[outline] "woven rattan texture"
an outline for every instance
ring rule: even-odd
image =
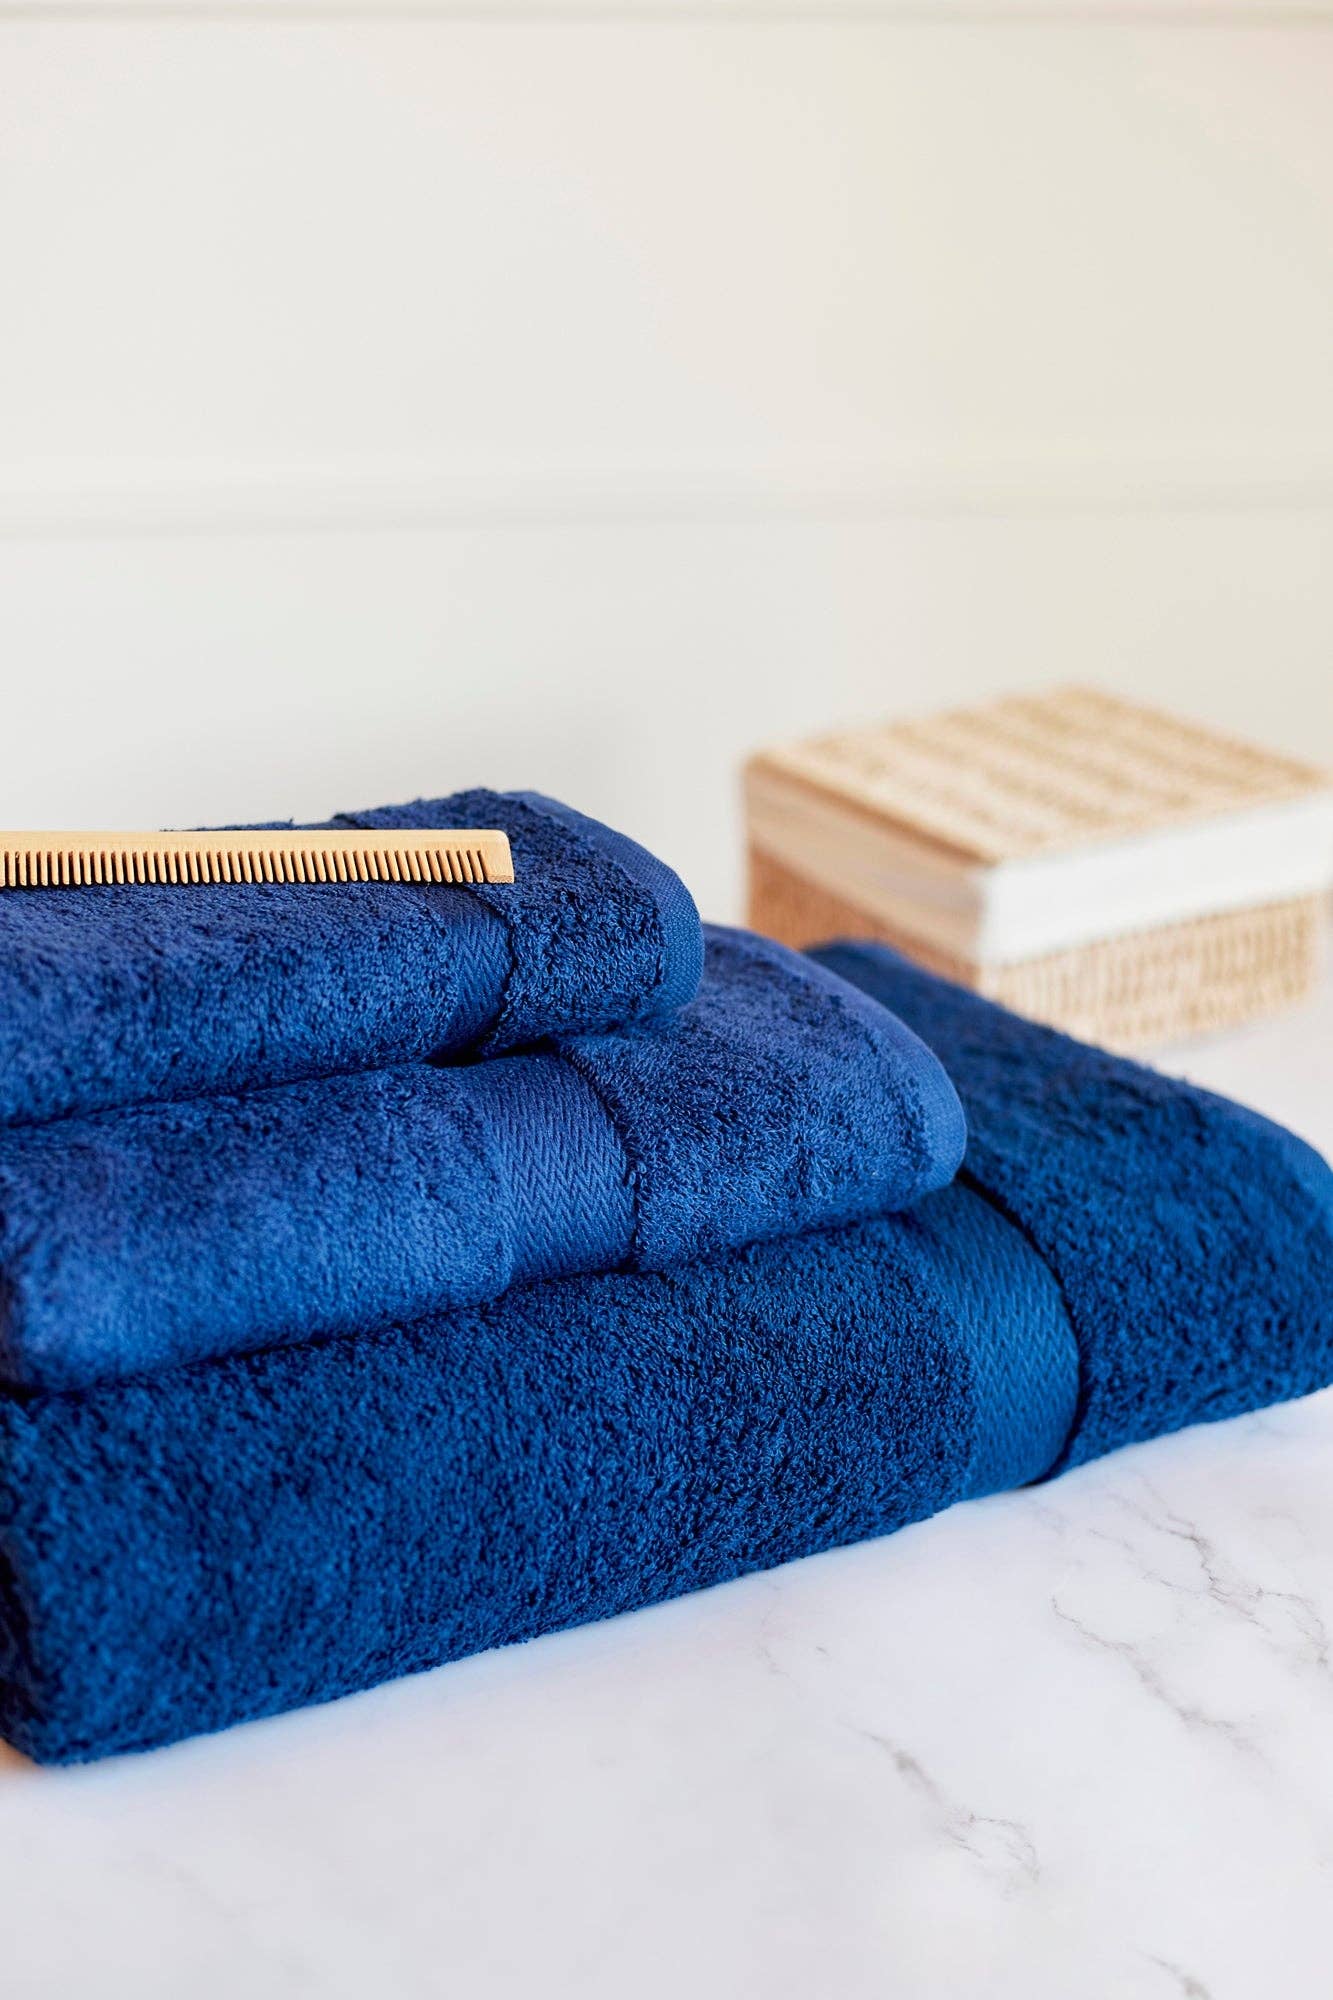
[[[1321,898],[1301,898],[1136,932],[1014,964],[985,967],[942,953],[870,916],[754,849],[750,852],[749,926],[797,949],[836,937],[870,937],[897,946],[918,962],[1018,1012],[1119,1051],[1139,1050],[1260,1017],[1295,1003],[1311,989],[1317,974],[1323,924]]]
[[[828,736],[763,753],[755,765],[832,795],[866,815],[895,824],[971,860],[1000,861],[1131,836],[1226,812],[1297,798],[1327,785],[1325,774],[1297,762],[1095,690],[1074,687],[995,701],[984,706]]]

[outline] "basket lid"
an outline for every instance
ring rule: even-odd
[[[996,863],[1132,836],[1216,815],[1301,798],[1328,789],[1329,777],[1312,766],[1096,689],[1072,686],[1032,695],[1005,698],[916,720],[900,721],[824,736],[762,753],[752,767],[797,781],[969,860]]]

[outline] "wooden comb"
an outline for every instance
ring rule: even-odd
[[[499,830],[242,829],[238,830],[140,832],[0,832],[0,889],[34,889],[102,884],[327,883],[354,881],[465,883],[512,883],[514,875],[508,835]]]

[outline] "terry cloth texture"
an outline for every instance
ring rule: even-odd
[[[670,1020],[561,1040],[539,1051],[451,1069],[421,1064],[0,1132],[0,1374],[15,1386],[71,1387],[270,1343],[359,1331],[487,1299],[524,1280],[619,1268],[654,1269],[748,1242],[897,1209],[953,1178],[966,1136],[957,1097],[937,1059],[877,1002],[808,959],[745,933],[710,929],[704,981],[694,1002]]]
[[[1076,1376],[1072,1339],[1054,1283],[1020,1236],[971,1192],[954,1186],[906,1215],[755,1247],[664,1273],[580,1277],[517,1288],[497,1303],[382,1333],[234,1357],[87,1392],[0,1399],[0,1732],[41,1761],[69,1761],[152,1745],[343,1693],[466,1654],[619,1612],[907,1524],[971,1494],[1041,1475],[1058,1450],[1072,1413]]]
[[[670,1013],[694,994],[702,962],[701,928],[691,897],[673,873],[627,838],[540,795],[475,791],[333,819],[331,828],[499,827],[512,839],[516,879],[513,885],[311,884],[89,887],[0,894],[0,1125],[36,1122],[151,1100],[175,1100],[411,1061],[509,1049],[540,1037]]]
[[[964,1497],[1029,1480],[1124,1441],[1305,1392],[1333,1378],[1333,1177],[1308,1149],[1249,1113],[1033,1027],[876,951],[828,954],[891,1000],[956,1075],[972,1122],[965,1177],[907,1213],[728,1252],[658,1274],[582,1275],[516,1287],[496,1302],[383,1331],[238,1355],[80,1391],[0,1394],[0,1731],[35,1758],[60,1762],[149,1745],[338,1694],[467,1653],[634,1607],[917,1520]]]
[[[1333,1173],[1308,1145],[1254,1112],[1028,1021],[919,969],[884,946],[856,943],[826,947],[813,955],[893,1009],[940,1055],[962,1099],[970,1131],[963,1173],[1032,1241],[1060,1284],[1082,1355],[1079,1409],[1061,1464],[1075,1464],[1130,1442],[1308,1393],[1333,1379]]]

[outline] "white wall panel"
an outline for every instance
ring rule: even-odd
[[[1333,655],[1333,516],[1297,511],[1218,514],[684,524],[70,540],[47,538],[0,542],[0,594],[10,675],[0,747],[0,818],[10,824],[155,824],[289,813],[299,816],[476,782],[541,785],[622,823],[680,865],[712,915],[735,914],[740,890],[735,767],[756,741],[882,710],[905,710],[1080,674],[1177,702],[1301,752],[1333,751],[1327,674]]]
[[[679,856],[712,909],[732,907],[737,877],[730,774],[751,741],[836,718],[1083,674],[1157,694],[1319,755],[1333,749],[1333,16],[1324,8],[950,6],[937,21],[910,7],[654,7],[342,10],[283,0],[255,7],[0,4],[0,821],[164,821],[326,807],[475,780],[536,781],[599,806]]]
[[[164,487],[426,477],[466,501],[600,487],[674,494],[720,477],[802,484],[1093,476],[1131,483],[1202,474],[1230,483],[1289,469],[1333,479],[1333,117],[1333,34],[1169,29],[753,24],[312,22],[293,25],[240,21],[63,23],[2,29],[0,394],[11,490],[150,480]]]

